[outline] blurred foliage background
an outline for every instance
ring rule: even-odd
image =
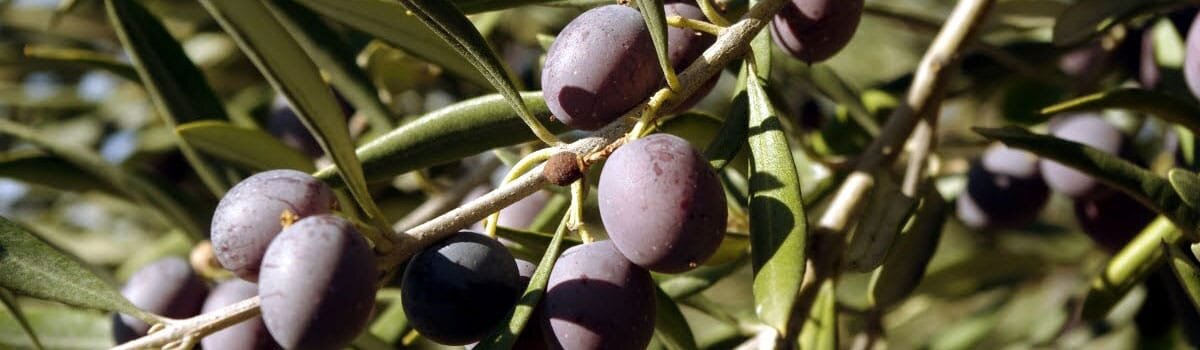
[[[880,327],[892,349],[1049,348],[1186,348],[1195,332],[1176,320],[1191,317],[1190,328],[1199,327],[1194,309],[1178,296],[1163,298],[1162,273],[1137,289],[1104,321],[1076,325],[1073,315],[1089,283],[1109,256],[1077,228],[1069,199],[1054,196],[1034,227],[996,232],[970,231],[952,217],[945,226],[937,250],[916,293],[871,324],[865,294],[870,274],[845,274],[838,283],[842,347],[853,347],[865,328]],[[218,197],[209,191],[181,155],[171,128],[159,117],[107,18],[103,2],[87,0],[0,0],[0,117],[34,128],[59,144],[92,149],[108,163],[148,176],[199,213],[210,213]],[[1000,0],[952,82],[940,114],[938,188],[950,197],[961,191],[968,162],[989,144],[969,127],[1018,124],[1044,131],[1042,108],[1078,95],[1135,83],[1142,32],[1157,43],[1162,91],[1189,99],[1179,69],[1188,14],[1179,15],[1183,2],[1166,2],[1162,10],[1133,18],[1095,38],[1064,47],[1053,43],[1055,21],[1068,10],[1080,11],[1071,0]],[[864,130],[878,126],[906,89],[920,57],[955,2],[947,0],[872,0],[851,45],[830,61],[812,66],[776,53],[770,89],[791,134],[806,192],[823,193],[839,175],[840,157],[858,153],[871,140]],[[0,135],[0,213],[97,269],[98,273],[116,286],[140,266],[164,255],[188,255],[193,241],[184,233],[164,226],[126,196],[69,164],[9,135]],[[384,122],[368,120],[360,104],[348,122],[359,145],[389,130],[378,127],[403,125],[453,103],[493,92],[476,78],[457,76],[438,61],[396,47],[343,22],[314,16],[334,31],[375,88],[388,116]],[[198,2],[184,0],[143,0],[204,74],[235,125],[270,130],[276,93]],[[574,0],[473,14],[471,18],[527,90],[537,90],[541,60],[552,35],[586,7],[607,2]],[[681,303],[699,343],[718,349],[734,346],[727,334],[745,332],[727,321],[753,318],[748,264],[703,293]],[[111,346],[108,314],[25,298],[17,300],[47,349],[93,349]],[[443,190],[481,161],[473,158],[408,173],[374,191],[389,218],[400,218],[433,193]],[[1161,145],[1170,126],[1131,112],[1107,111],[1105,115],[1136,136],[1140,151],[1162,161],[1150,164],[1160,174],[1173,164]],[[695,110],[721,119],[727,113],[737,69],[728,69],[713,92]],[[30,341],[9,312],[0,312],[0,348],[29,348]],[[396,347],[434,348],[434,344],[403,338]],[[245,176],[253,169],[225,167],[230,180]],[[816,194],[813,216],[828,200]],[[317,150],[315,163],[329,164]],[[517,155],[524,149],[515,146],[505,151]],[[371,329],[387,330],[386,322]]]

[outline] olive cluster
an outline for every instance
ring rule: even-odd
[[[239,278],[221,282],[209,293],[206,285],[182,259],[167,258],[148,265],[133,275],[123,288],[123,294],[137,306],[147,311],[171,318],[184,318],[216,309],[256,295],[260,297],[262,316],[219,331],[203,339],[200,344],[208,349],[335,349],[344,347],[365,328],[374,304],[378,273],[375,258],[367,242],[351,223],[333,214],[337,202],[330,188],[310,175],[292,170],[274,170],[256,174],[237,184],[222,198],[213,215],[211,237],[216,260]],[[114,319],[114,333],[119,344],[147,334],[148,325],[128,316],[120,315]]]
[[[1102,183],[1098,179],[1055,161],[1040,159],[1030,153],[994,145],[972,164],[967,176],[967,187],[957,201],[958,218],[970,228],[988,230],[1021,228],[1033,223],[1048,200],[1051,191],[1067,196],[1073,200],[1078,225],[1101,246],[1110,251],[1117,251],[1152,220],[1156,214],[1152,210],[1128,195]],[[1091,114],[1061,116],[1050,123],[1052,136],[1086,145],[1104,152],[1136,162],[1141,162],[1132,147],[1132,139],[1099,115]]]

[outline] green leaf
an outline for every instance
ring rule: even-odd
[[[316,67],[300,46],[279,22],[261,0],[202,0],[202,4],[234,39],[250,59],[276,90],[286,97],[306,127],[338,167],[338,172],[356,201],[377,228],[390,231],[390,226],[370,196],[363,175],[362,167],[353,151],[354,147],[341,109],[328,87],[322,79]]]
[[[832,280],[826,280],[822,285],[811,309],[811,314],[807,316],[800,338],[800,348],[818,350],[838,350],[837,298]]]
[[[503,349],[510,349],[531,317],[535,307],[540,301],[545,292],[552,268],[561,253],[566,248],[562,246],[567,228],[567,217],[564,216],[542,258],[538,264],[520,300],[499,327],[481,340],[475,348],[480,350]]]
[[[675,350],[697,350],[697,345],[687,321],[673,299],[659,287],[655,287],[656,308],[654,336],[666,349]]]
[[[480,86],[488,86],[488,81],[472,65],[464,61],[455,50],[414,17],[401,5],[392,1],[372,0],[294,0],[314,11],[350,27],[373,36],[426,61],[441,66],[449,72]]]
[[[374,130],[384,132],[393,128],[391,114],[379,98],[379,93],[367,75],[355,62],[355,51],[341,39],[340,35],[327,25],[312,11],[289,0],[273,0],[270,4],[283,25],[288,29],[323,72],[329,73],[330,81],[347,100],[365,115]]]
[[[873,176],[876,184],[872,190],[869,199],[854,230],[849,237],[843,264],[851,271],[860,272],[869,272],[880,266],[889,253],[896,238],[902,231],[917,203],[916,199],[905,196],[900,190],[900,186],[893,181],[886,171],[880,171]]]
[[[1137,1],[1115,0],[1086,0],[1074,3],[1062,12],[1055,21],[1052,40],[1057,46],[1072,46],[1080,44],[1106,31],[1113,26],[1143,14],[1159,12],[1165,12],[1170,9],[1188,4],[1185,0],[1155,0]]]
[[[1008,146],[1026,150],[1041,156],[1058,162],[1092,176],[1122,191],[1163,214],[1182,227],[1195,229],[1198,213],[1178,196],[1168,181],[1137,165],[1115,156],[1082,144],[1049,136],[1035,134],[1017,126],[993,129],[983,128],[973,128],[976,132],[990,139],[1001,141]]]
[[[674,299],[683,299],[704,291],[724,278],[741,268],[749,259],[747,255],[743,255],[742,258],[722,265],[714,266],[704,266],[685,273],[669,277],[664,279],[659,282],[659,287],[668,295]]]
[[[206,236],[206,230],[201,227],[207,227],[206,214],[191,212],[173,196],[167,192],[156,187],[151,181],[108,163],[99,155],[87,149],[65,145],[50,137],[28,127],[6,119],[0,119],[0,134],[6,134],[30,143],[51,155],[70,163],[77,168],[93,177],[103,180],[109,187],[119,189],[134,201],[151,209],[165,225],[182,229],[197,241]]]
[[[540,120],[533,115],[519,94],[511,79],[511,75],[491,47],[466,16],[453,5],[442,0],[400,0],[401,3],[423,22],[436,34],[451,45],[457,52],[469,61],[508,102],[526,124],[540,139],[549,144],[553,144],[555,139],[554,135],[546,134]]]
[[[1145,228],[1132,240],[1111,258],[1098,276],[1092,282],[1083,306],[1082,317],[1086,320],[1098,320],[1106,316],[1112,308],[1125,296],[1127,292],[1147,278],[1165,260],[1161,243],[1175,244],[1182,239],[1182,232],[1165,217],[1160,216]]]
[[[59,304],[32,301],[23,303],[22,308],[29,323],[41,336],[42,343],[47,349],[64,350],[87,350],[108,348],[113,346],[111,331],[112,318],[106,314]],[[0,312],[0,348],[30,349],[34,346],[17,324],[18,320],[10,317],[6,313]]]
[[[744,80],[741,80],[734,96],[726,118],[714,138],[704,149],[705,158],[709,160],[710,164],[714,169],[721,170],[735,158],[746,142],[748,135],[749,112],[748,97],[745,87]]]
[[[5,218],[0,217],[0,286],[18,294],[40,299],[55,301],[76,306],[125,313],[151,322],[154,317],[140,310],[126,299],[114,288],[95,275],[80,262],[48,244]]]
[[[1194,131],[1200,130],[1200,107],[1193,102],[1162,93],[1138,88],[1121,88],[1080,97],[1044,108],[1041,113],[1046,115],[1070,112],[1100,110],[1112,108],[1117,108],[1146,113],[1155,116],[1168,122],[1175,123]]]
[[[673,66],[670,60],[668,46],[668,27],[666,20],[664,5],[662,0],[635,0],[638,7],[647,27],[654,46],[661,69],[669,87],[673,89],[678,82]]]
[[[746,78],[749,106],[749,142],[752,158],[752,169],[749,181],[750,197],[749,212],[752,260],[755,271],[753,286],[755,309],[761,319],[787,340],[796,336],[788,333],[794,326],[793,314],[805,270],[807,223],[801,195],[801,189],[790,147],[781,124],[762,86],[766,81],[750,73]],[[751,65],[747,65],[745,72],[755,71]]]
[[[420,117],[360,147],[357,152],[368,181],[373,182],[389,180],[395,176],[414,170],[445,163],[492,149],[535,140],[534,136],[501,96],[493,94],[460,102]],[[540,117],[550,115],[540,92],[526,92],[523,97],[536,115]],[[317,172],[315,176],[336,186],[344,186],[336,177],[336,167],[328,167]],[[563,124],[556,122],[545,122],[545,126],[556,132],[567,130]]]
[[[64,68],[81,69],[96,69],[103,70],[133,82],[140,82],[140,78],[134,67],[111,56],[92,51],[70,48],[29,46],[24,49],[24,57],[13,60],[5,58],[0,58],[0,67],[9,66],[32,66],[44,69],[60,69]]]
[[[949,216],[946,202],[934,187],[930,186],[922,194],[921,202],[916,211],[913,221],[903,230],[892,248],[892,253],[884,261],[880,268],[873,274],[868,290],[871,305],[882,310],[897,304],[906,298],[915,290],[925,274],[927,266],[932,259],[940,240],[943,226]]]
[[[21,307],[17,302],[15,295],[5,289],[0,288],[0,304],[3,304],[9,315],[13,317],[27,336],[32,347],[40,350],[44,348],[39,338],[27,319],[24,314]]]
[[[1176,245],[1162,242],[1162,249],[1167,252],[1168,260],[1168,264],[1175,274],[1183,290],[1194,308],[1200,309],[1200,271],[1193,257]]]
[[[1170,170],[1167,175],[1172,186],[1183,201],[1188,205],[1195,208],[1200,208],[1200,177],[1195,173],[1182,169],[1176,168]]]
[[[306,172],[315,172],[315,167],[311,159],[262,130],[237,126],[223,121],[201,121],[182,125],[176,128],[176,133],[199,150],[215,158],[229,162],[242,168],[256,172],[273,169],[293,169]]]
[[[868,97],[854,88],[840,76],[829,65],[814,65],[810,70],[811,81],[815,88],[827,97],[837,103],[839,107],[845,108],[854,123],[869,135],[874,136],[879,134],[879,126],[863,100]]]
[[[106,0],[108,17],[130,57],[160,116],[167,126],[172,128],[182,123],[199,120],[228,120],[223,104],[210,87],[205,77],[186,55],[182,47],[170,34],[158,19],[134,0]],[[219,198],[230,186],[211,163],[201,156],[186,142],[178,142],[180,151],[208,188]]]
[[[6,177],[32,184],[40,185],[59,190],[73,192],[100,191],[118,196],[125,196],[123,192],[112,187],[107,183],[67,161],[55,156],[42,154],[38,152],[13,151],[0,155],[0,177]]]

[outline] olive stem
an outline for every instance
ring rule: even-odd
[[[697,3],[703,14],[711,23],[721,27],[727,27],[731,24],[724,16],[723,17],[710,0],[699,0]],[[714,35],[719,33],[713,33]]]
[[[594,242],[594,238],[586,229],[583,221],[584,211],[584,201],[586,200],[588,186],[587,184],[586,173],[582,177],[572,184],[571,189],[571,201],[569,209],[568,227],[572,230],[577,232],[581,240],[585,243],[590,243]]]
[[[519,177],[519,176],[528,172],[548,159],[553,155],[557,153],[555,148],[544,148],[533,152],[525,156],[512,167],[503,180],[502,184],[508,183]],[[488,216],[485,223],[485,234],[493,239],[497,238],[496,234],[501,207],[497,209]]]
[[[656,92],[652,97],[635,125],[629,134],[629,141],[635,140],[647,134],[652,130],[651,126],[658,117],[658,112],[664,104],[672,99],[675,95],[670,88],[663,88]]]
[[[391,242],[395,244],[390,253],[381,259],[381,265],[391,270],[419,250],[483,218],[488,214],[507,206],[542,189],[548,182],[541,172],[540,164],[513,180],[484,195],[408,230],[394,232]],[[732,61],[743,56],[749,48],[749,41],[769,23],[770,17],[780,10],[787,0],[762,0],[748,11],[748,15],[725,29],[712,45],[680,75],[681,91],[676,91],[680,97],[689,96]],[[253,317],[259,314],[260,298],[254,297],[217,310],[173,323],[161,331],[151,334],[121,345],[115,349],[134,349],[160,347],[190,334],[197,339],[216,331]],[[624,116],[588,136],[571,143],[557,146],[552,149],[572,152],[590,160],[598,153],[604,151],[615,143],[623,142],[626,134],[633,126],[627,121],[638,117],[649,105],[645,102],[629,110]],[[672,107],[676,100],[671,100],[667,107]],[[383,276],[389,276],[391,271],[384,271]]]
[[[229,305],[213,311],[182,320],[168,320],[162,329],[132,341],[116,346],[112,350],[127,350],[165,347],[170,344],[182,341],[184,345],[189,343],[193,344],[197,340],[217,331],[249,319],[260,314],[260,298],[256,296],[251,298]]]
[[[679,16],[667,16],[666,19],[668,25],[675,27],[690,29],[715,36],[720,34],[724,27],[712,23],[686,18]]]

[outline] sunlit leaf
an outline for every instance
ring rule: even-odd
[[[749,181],[750,197],[749,211],[752,261],[755,271],[753,286],[755,310],[761,319],[786,339],[797,336],[788,333],[794,326],[793,315],[805,271],[807,220],[802,202],[801,188],[791,150],[781,123],[762,85],[766,81],[750,73],[746,79],[749,107],[749,141],[752,163]],[[755,71],[751,66],[746,72]]]
[[[0,286],[18,294],[46,300],[56,301],[71,305],[134,315],[145,320],[152,320],[151,316],[140,310],[122,296],[115,288],[96,276],[78,260],[51,246],[29,232],[4,218],[0,218]]]
[[[827,280],[822,285],[815,300],[802,331],[800,338],[800,348],[818,350],[838,350],[837,298],[835,294],[833,281]]]
[[[201,151],[215,158],[230,162],[242,168],[256,172],[274,169],[293,169],[310,173],[315,170],[313,161],[303,154],[280,141],[262,130],[237,126],[222,121],[201,121],[181,125],[175,130],[179,135]]]
[[[306,127],[337,166],[340,177],[359,205],[377,227],[390,229],[390,223],[384,223],[385,220],[368,192],[361,165],[354,152],[354,145],[340,107],[312,61],[261,0],[203,0],[203,4],[225,30],[232,36],[245,53],[276,90],[288,100]]]
[[[199,120],[228,120],[223,104],[210,87],[205,77],[186,55],[182,47],[170,34],[158,19],[134,0],[106,0],[108,17],[130,57],[160,116],[169,128],[184,123]],[[178,142],[179,149],[209,189],[219,198],[230,185],[210,162],[199,154],[186,142]]]
[[[725,264],[714,266],[704,266],[687,272],[661,279],[658,286],[668,295],[674,299],[680,299],[687,298],[698,293],[702,292],[739,269],[749,261],[749,257],[745,255],[741,258]]]
[[[32,66],[45,69],[60,69],[64,68],[81,69],[99,69],[134,82],[140,82],[140,78],[136,70],[130,65],[112,56],[102,54],[97,52],[78,49],[55,47],[27,46],[24,51],[24,58],[13,60],[0,57],[0,67],[8,65],[19,66]]]
[[[330,83],[336,87],[341,94],[365,116],[375,131],[382,132],[392,129],[392,119],[387,108],[379,99],[379,92],[372,83],[367,75],[355,62],[355,52],[333,29],[328,26],[313,12],[291,0],[272,0],[280,21],[293,35],[318,66],[330,76]]]
[[[532,113],[519,93],[511,78],[511,74],[505,67],[495,52],[466,16],[452,4],[439,0],[401,0],[399,1],[424,23],[436,34],[448,43],[461,55],[469,61],[507,101],[527,125],[542,140],[550,143],[554,137],[553,135],[540,135],[539,131],[544,130],[541,120]]]
[[[1185,203],[1194,208],[1200,208],[1200,177],[1195,173],[1182,169],[1175,168],[1168,172],[1168,179],[1176,192]]]
[[[470,81],[480,86],[488,86],[488,81],[471,64],[467,62],[448,44],[442,40],[398,3],[392,1],[374,0],[295,0],[314,11],[360,31],[367,33],[428,62],[439,65],[457,76]]]
[[[662,0],[635,0],[637,6],[649,31],[662,72],[664,77],[668,77],[668,85],[673,84],[671,79],[675,80],[674,84],[678,83],[673,66],[670,60],[668,46],[668,33],[664,5]]]
[[[1197,265],[1195,258],[1176,245],[1164,243],[1162,243],[1163,248],[1167,253],[1167,258],[1168,264],[1174,272],[1182,288],[1193,307],[1200,309],[1200,269]]]
[[[495,148],[536,140],[534,136],[501,96],[494,94],[463,101],[425,115],[360,147],[357,152],[368,181],[373,182],[389,180],[395,176],[414,170],[459,159]],[[550,115],[540,92],[528,92],[522,94],[534,114],[540,118]],[[315,176],[336,186],[343,186],[336,178],[336,168],[330,167],[319,170]],[[556,132],[562,131],[567,128],[559,122],[546,122],[545,126]]]

